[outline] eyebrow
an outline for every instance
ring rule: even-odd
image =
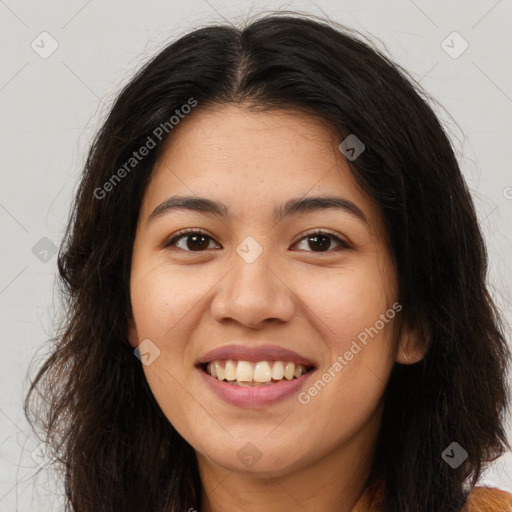
[[[361,209],[354,203],[346,198],[330,195],[323,195],[321,196],[310,196],[291,199],[274,209],[273,214],[273,218],[275,222],[279,222],[285,218],[290,216],[312,212],[332,209],[344,211],[368,225],[368,221]],[[192,196],[176,195],[169,198],[156,207],[148,217],[147,223],[176,209],[183,209],[215,216],[223,218],[230,215],[229,207],[223,203],[218,201],[196,196]]]

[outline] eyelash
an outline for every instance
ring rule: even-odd
[[[180,231],[164,243],[164,248],[170,248],[174,246],[172,250],[176,250],[176,242],[182,238],[186,238],[186,235],[195,234],[203,235],[213,241],[213,238],[205,232],[200,229],[192,228],[188,228]],[[306,238],[316,235],[325,235],[338,242],[340,246],[338,250],[349,249],[353,248],[346,242],[334,233],[328,231],[318,230],[314,230],[305,233],[296,243],[300,242]],[[338,251],[330,249],[327,251],[305,251],[310,252],[317,254],[330,254]],[[177,248],[177,249],[192,253],[198,253],[205,252],[207,249],[203,251],[193,251]]]

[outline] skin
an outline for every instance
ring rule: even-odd
[[[273,343],[291,349],[317,362],[319,377],[350,348],[352,341],[398,301],[396,273],[387,245],[387,237],[377,205],[357,185],[338,146],[341,141],[320,120],[292,111],[252,112],[242,106],[226,105],[199,109],[180,122],[167,141],[144,196],[134,244],[130,286],[133,316],[129,323],[129,340],[134,349],[143,339],[149,339],[160,349],[160,356],[143,369],[150,387],[165,416],[196,451],[202,486],[202,512],[303,510],[310,512],[352,510],[364,489],[381,421],[382,397],[394,363],[409,364],[419,361],[425,354],[416,332],[405,325],[395,332],[399,315],[387,323],[306,406],[293,395],[278,404],[256,408],[239,408],[224,402],[208,389],[195,366],[198,357],[211,349],[232,343],[255,344]],[[369,224],[340,209],[302,213],[273,223],[271,210],[290,198],[334,193],[352,201],[362,210]],[[179,209],[147,221],[151,212],[173,194],[191,194],[222,201],[233,213],[225,218]],[[183,228],[201,229],[209,236],[199,250],[190,250],[190,236],[181,238],[173,248],[162,245]],[[351,247],[345,250],[333,237],[321,251],[318,244],[308,242],[305,233],[314,230],[337,232]],[[254,262],[248,264],[235,250],[248,235],[254,238],[264,251]],[[236,455],[250,441],[262,456],[251,468],[244,465]]]

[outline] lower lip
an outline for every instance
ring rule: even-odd
[[[271,385],[256,387],[245,387],[226,383],[211,376],[199,368],[198,370],[201,374],[205,382],[216,395],[225,401],[233,405],[240,407],[257,407],[270,405],[277,403],[298,392],[300,389],[314,372],[314,370],[310,371],[298,378],[289,381],[285,380],[279,382]]]

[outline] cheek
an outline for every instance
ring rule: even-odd
[[[396,312],[393,306],[393,274],[389,267],[385,269],[369,259],[367,264],[331,272],[328,281],[316,280],[315,288],[311,279],[302,291],[305,305],[312,313],[309,317],[322,337],[330,358],[311,387],[306,390],[302,403],[309,402],[330,411],[333,421],[342,421],[347,425],[347,411],[351,411],[353,425],[357,425],[358,418],[367,417],[376,407],[383,393],[394,363],[393,353],[393,326],[396,321]]]
[[[161,343],[171,343],[178,338],[175,333],[181,329],[181,324],[185,324],[184,319],[189,315],[194,315],[194,309],[198,308],[212,285],[205,276],[198,276],[197,271],[182,269],[178,272],[165,265],[158,264],[143,273],[139,273],[134,265],[131,283],[131,297],[133,310],[139,336],[157,340]]]
[[[359,260],[357,265],[348,265],[342,268],[329,270],[328,280],[325,276],[325,268],[315,274],[309,273],[307,281],[296,279],[297,283],[303,283],[301,288],[298,292],[308,309],[314,313],[311,318],[316,320],[317,328],[333,348],[343,352],[349,348],[351,341],[361,333],[375,324],[392,305],[394,301],[392,273],[389,269],[384,269],[378,265],[370,257],[365,260]]]
[[[190,407],[190,395],[187,391],[187,383],[195,369],[191,363],[192,359],[187,351],[194,328],[198,325],[198,315],[201,309],[201,301],[212,286],[207,279],[198,279],[196,272],[174,271],[168,266],[159,263],[141,272],[135,263],[133,266],[131,284],[131,297],[134,317],[139,341],[149,339],[158,347],[159,355],[149,366],[143,366],[144,374],[154,397],[165,415],[178,431],[186,433],[192,428],[188,423],[187,411]]]
[[[143,367],[146,378],[155,398],[170,419],[183,412],[178,409],[188,397],[184,393],[185,384],[194,370],[187,347],[194,327],[198,323],[197,314],[200,310],[201,299],[206,295],[208,281],[201,281],[184,272],[173,272],[169,266],[160,264],[144,268],[138,267],[136,261],[132,268],[131,291],[132,308],[139,342],[148,338],[157,348],[158,357],[149,365]]]

